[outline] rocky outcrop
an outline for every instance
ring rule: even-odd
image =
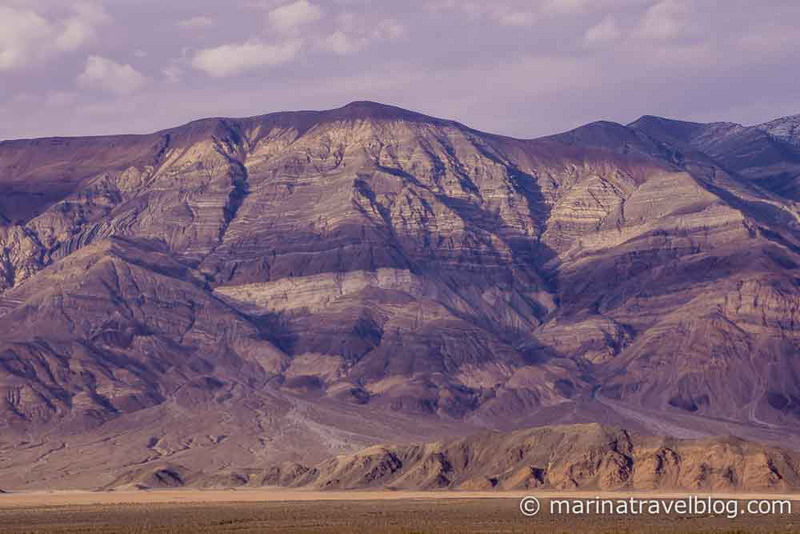
[[[796,146],[800,146],[800,115],[793,115],[793,116],[776,119],[758,126],[758,128],[767,133],[771,136],[782,141],[787,142]]]
[[[800,458],[798,454],[735,439],[710,439],[698,441],[632,436],[624,430],[593,425],[545,427],[508,433],[491,433],[421,445],[396,446],[380,445],[350,455],[337,457],[313,467],[290,465],[276,467],[262,482],[268,485],[322,489],[352,489],[385,488],[412,490],[450,489],[477,490],[547,489],[551,490],[720,491],[780,492],[795,491],[800,487]]]
[[[191,480],[191,475],[185,467],[178,465],[165,464],[157,467],[151,467],[136,469],[125,474],[117,479],[104,489],[157,489],[178,488],[186,486]],[[233,483],[227,487],[234,487]]]

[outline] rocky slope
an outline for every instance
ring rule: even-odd
[[[364,101],[329,111],[281,113],[245,119],[209,119],[146,136],[8,141],[0,143],[0,483],[4,487],[101,485],[136,466],[178,461],[189,471],[208,464],[222,469],[296,462],[308,464],[375,443],[420,441],[487,428],[510,429],[548,423],[601,421],[651,433],[687,437],[730,434],[800,446],[795,429],[799,411],[800,229],[795,201],[800,160],[789,119],[755,127],[726,124],[705,125],[645,117],[627,126],[602,122],[543,139],[519,140],[478,132],[460,124]]]
[[[800,114],[777,119],[763,124],[757,127],[772,137],[782,141],[787,142],[796,146],[800,144]]]
[[[554,490],[730,492],[790,492],[800,490],[800,453],[733,438],[711,438],[691,440],[635,435],[621,429],[593,424],[541,427],[504,433],[490,432],[420,444],[394,445],[375,445],[351,454],[339,455],[312,466],[289,461],[265,469],[191,470],[177,463],[133,468],[107,485],[104,489],[185,487],[251,487],[270,486],[324,490],[394,489],[399,490]]]
[[[659,490],[747,492],[794,491],[800,488],[800,454],[734,439],[682,440],[633,436],[621,429],[589,424],[519,430],[509,433],[487,433],[432,443],[401,446],[377,445],[350,455],[336,457],[313,467],[285,463],[268,471],[263,484],[322,489],[354,489],[383,488],[424,490],[439,489],[487,490],[538,489],[567,490]]]

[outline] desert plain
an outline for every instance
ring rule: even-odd
[[[519,510],[520,500],[530,492],[508,491],[369,491],[331,492],[269,489],[208,490],[182,489],[173,490],[88,492],[78,491],[8,493],[0,496],[0,532],[12,534],[65,533],[265,533],[280,532],[303,533],[423,533],[454,532],[472,533],[499,532],[569,533],[574,532],[603,533],[670,533],[674,532],[755,533],[777,533],[800,532],[800,495],[714,494],[714,498],[759,499],[788,499],[793,501],[791,514],[764,516],[741,515],[735,519],[709,514],[687,517],[666,514],[649,516],[550,515],[549,499],[593,499],[598,492],[547,492],[533,493],[542,501],[542,511],[534,517],[525,517]],[[604,492],[600,497],[616,499],[632,497],[653,499],[686,498],[684,494],[643,492]]]

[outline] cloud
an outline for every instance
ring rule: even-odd
[[[425,3],[425,8],[429,11],[452,11],[459,12],[473,19],[484,19],[501,26],[514,27],[530,27],[544,20],[552,21],[560,17],[575,17],[593,13],[602,13],[609,14],[625,8],[637,8],[644,3],[652,3],[653,0],[432,0]]]
[[[587,30],[584,36],[585,42],[589,45],[603,45],[615,41],[621,37],[621,34],[618,28],[615,20],[613,16],[608,15],[600,22]]]
[[[526,11],[513,11],[509,12],[500,12],[496,14],[495,19],[503,26],[522,27],[531,26],[536,21],[536,17],[532,12]]]
[[[83,73],[79,75],[78,80],[80,86],[101,89],[119,95],[127,95],[138,91],[146,82],[145,77],[130,65],[117,63],[112,60],[99,56],[89,56]]]
[[[357,37],[346,33],[342,31],[337,31],[332,34],[323,40],[321,47],[323,49],[339,55],[348,55],[356,52],[365,47],[368,41],[366,37]]]
[[[394,19],[385,19],[378,22],[369,24],[363,21],[358,21],[356,17],[346,16],[340,20],[341,24],[345,29],[338,30],[322,40],[317,47],[321,50],[344,56],[352,54],[362,50],[372,43],[378,41],[387,41],[402,38],[406,33],[405,27],[398,21]],[[372,30],[366,30],[369,26]]]
[[[373,37],[377,39],[393,40],[403,38],[406,34],[406,27],[396,19],[384,19],[377,24],[373,32]]]
[[[690,12],[689,6],[685,3],[677,0],[664,0],[653,5],[646,11],[641,22],[638,34],[643,37],[658,40],[670,40],[681,36],[686,33],[690,22],[689,18]]]
[[[23,66],[27,63],[36,52],[37,44],[44,41],[53,32],[50,23],[33,11],[25,10],[18,10],[0,5],[0,70],[8,70]]]
[[[322,18],[322,10],[314,4],[306,0],[297,0],[297,1],[281,6],[270,11],[267,16],[272,27],[280,31],[287,32],[292,32],[304,25],[315,22]]]
[[[78,94],[73,92],[64,92],[57,91],[53,92],[49,92],[46,97],[45,101],[45,105],[49,107],[65,107],[74,105],[78,99]]]
[[[183,73],[183,71],[179,66],[175,64],[171,64],[163,68],[162,71],[164,78],[167,82],[172,84],[176,83],[180,81]]]
[[[735,37],[737,47],[741,52],[749,54],[758,60],[767,57],[774,59],[784,54],[795,54],[800,46],[800,35],[791,21],[781,21],[775,23],[760,25],[751,24],[742,32],[738,33]]]
[[[297,57],[302,47],[302,42],[298,40],[291,40],[278,44],[268,44],[257,40],[253,40],[245,43],[223,45],[218,47],[206,49],[197,52],[192,60],[192,66],[214,77],[227,77],[262,68],[275,66],[290,62]]]
[[[213,18],[206,16],[196,16],[186,19],[182,20],[178,22],[178,26],[183,29],[192,30],[198,30],[205,29],[211,27],[215,25],[215,21]]]
[[[62,31],[56,36],[56,47],[61,50],[68,51],[76,50],[96,37],[96,27],[109,21],[109,17],[105,12],[100,4],[96,4],[85,2],[78,2],[70,7],[75,13],[63,21],[62,26]]]
[[[518,27],[530,26],[537,20],[537,15],[531,8],[531,3],[521,4],[504,0],[500,0],[489,2],[466,0],[444,0],[437,3],[428,4],[427,9],[435,11],[456,11],[474,19],[486,19],[503,26]]]
[[[41,62],[59,54],[76,50],[95,38],[97,27],[107,22],[109,18],[100,5],[86,2],[77,2],[70,5],[67,12],[58,17],[47,17],[41,12],[30,8],[22,7],[0,6],[0,71],[23,68],[33,63]]]
[[[583,12],[589,9],[590,5],[589,0],[548,0],[543,6],[542,10],[549,13],[558,14],[567,14]]]

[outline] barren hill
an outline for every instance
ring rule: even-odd
[[[311,466],[289,461],[269,467],[215,470],[203,469],[191,470],[178,463],[165,463],[130,468],[103,489],[154,489],[176,487],[278,487],[320,490],[364,490],[368,489],[419,490],[506,490],[691,491],[712,492],[785,493],[800,490],[800,453],[733,438],[709,438],[690,440],[632,434],[622,429],[592,423],[566,426],[547,426],[506,432],[483,432],[460,438],[450,438],[428,443],[374,445],[354,453],[336,456]]]
[[[581,490],[742,491],[795,491],[800,488],[800,455],[735,439],[682,440],[632,436],[624,430],[593,424],[522,429],[509,433],[488,433],[424,444],[400,446],[377,445],[348,456],[336,457],[311,468],[288,463],[268,471],[263,482],[267,484],[324,489],[362,489],[380,487],[400,489],[424,489],[501,490],[524,489]]]

